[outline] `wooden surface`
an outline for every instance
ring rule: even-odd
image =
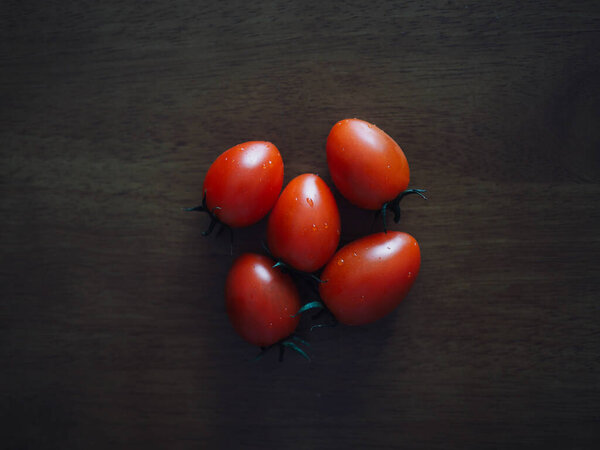
[[[120,2],[2,2],[0,9],[1,294],[0,327],[2,442],[9,448],[284,448],[289,449],[594,448],[600,441],[600,207],[600,7],[597,1],[567,2],[319,2],[310,7],[302,2]],[[181,212],[181,207],[199,203],[203,176],[216,155],[239,142],[256,139],[273,141],[284,155],[286,181],[306,171],[318,172],[330,184],[324,149],[327,132],[338,119],[357,116],[375,123],[398,140],[411,163],[412,186],[429,188],[429,201],[406,198],[400,228],[419,239],[423,256],[422,271],[410,295],[394,314],[369,327],[321,329],[310,334],[312,364],[291,353],[281,365],[275,353],[253,363],[257,350],[235,335],[224,312],[224,281],[233,257],[245,251],[259,251],[266,223],[238,231],[232,257],[227,236],[202,238],[206,218]],[[372,215],[353,207],[337,195],[342,216],[342,238],[349,241],[369,232]]]

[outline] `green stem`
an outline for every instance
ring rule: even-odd
[[[424,189],[407,189],[399,194],[399,195],[392,200],[384,203],[379,211],[376,212],[376,216],[381,212],[383,220],[383,224],[384,230],[387,234],[386,216],[387,210],[391,209],[394,214],[394,222],[397,223],[400,221],[401,215],[400,202],[406,195],[416,194],[426,200],[428,198],[423,194],[427,191]]]
[[[232,253],[233,241],[233,231],[230,226],[224,223],[218,219],[214,212],[216,210],[220,210],[222,207],[217,206],[210,210],[207,205],[206,193],[205,191],[203,198],[202,204],[196,207],[182,208],[185,212],[204,212],[208,214],[210,221],[208,228],[202,233],[203,236],[207,236],[211,234],[218,223],[220,226],[217,236],[221,234],[224,228],[229,229],[230,233],[230,250]]]
[[[297,353],[310,362],[312,360],[305,351],[297,344],[293,341],[296,341],[306,346],[310,345],[308,342],[302,339],[295,335],[290,335],[290,336],[279,341],[269,346],[265,347],[261,347],[261,351],[254,359],[254,361],[258,361],[260,359],[271,349],[275,347],[279,347],[279,362],[282,362],[285,351],[286,348],[290,348]]]
[[[316,308],[324,308],[324,304],[319,301],[312,301],[302,306],[295,315],[289,316],[293,318],[299,315],[308,310]]]

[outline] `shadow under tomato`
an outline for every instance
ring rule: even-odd
[[[239,347],[229,353],[229,359],[224,358],[219,361],[217,370],[220,376],[214,379],[217,398],[216,406],[219,419],[212,427],[211,443],[220,448],[255,445],[258,441],[273,446],[286,447],[292,440],[309,446],[334,438],[344,443],[353,432],[353,427],[360,425],[365,407],[373,403],[371,387],[372,374],[382,370],[384,363],[381,358],[390,339],[394,339],[396,324],[396,313],[378,323],[363,327],[349,327],[342,325],[332,328],[321,328],[309,333],[311,363],[291,351],[286,354],[283,362],[279,363],[277,351],[266,355],[259,361],[252,361],[256,352],[253,347],[239,342]]]

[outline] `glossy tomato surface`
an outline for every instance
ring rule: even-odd
[[[332,192],[324,181],[315,174],[303,174],[290,181],[281,194],[269,217],[267,233],[267,242],[272,255],[300,271],[313,272],[324,266],[334,253],[338,245],[340,236],[340,218],[338,208]]]
[[[277,268],[271,268],[276,263],[266,256],[248,253],[240,256],[234,263],[228,275],[226,282],[226,307],[229,318],[234,328],[246,341],[259,346],[269,346],[290,335],[295,329],[299,321],[299,317],[290,317],[297,313],[301,306],[298,291],[290,276],[282,272]]]
[[[352,242],[338,251],[324,269],[321,278],[324,282],[319,285],[321,298],[337,319],[342,323],[349,325],[360,325],[373,322],[392,312],[409,292],[419,272],[421,257],[417,241],[408,233],[391,231],[387,233],[379,233],[367,236]]]
[[[353,204],[362,208],[374,210],[380,209],[385,202],[392,200],[408,187],[410,174],[407,160],[400,146],[386,133],[374,125],[359,119],[346,119],[336,123],[331,130],[326,145],[328,167],[335,185],[342,195]]]
[[[224,223],[233,227],[244,227],[257,222],[269,212],[277,200],[283,184],[284,166],[281,156],[277,148],[271,142],[253,141],[239,144],[222,153],[211,165],[204,180],[203,191],[206,195],[207,207]]]

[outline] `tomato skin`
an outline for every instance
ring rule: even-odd
[[[270,211],[277,200],[283,184],[284,168],[282,158],[276,146],[269,142],[257,141],[251,141],[236,145],[223,153],[213,162],[206,174],[203,185],[203,192],[206,196],[208,209],[214,213],[220,221],[232,227],[243,227],[256,223]]]
[[[361,325],[373,322],[392,312],[409,292],[419,272],[421,258],[418,243],[412,236],[403,232],[391,231],[369,235],[352,242],[340,249],[326,266],[321,276],[323,282],[319,287],[321,298],[337,319],[347,325]]]
[[[306,272],[314,272],[323,266],[333,255],[339,243],[341,226],[339,212],[334,196],[325,182],[315,174],[303,174],[290,181],[281,194],[269,217],[267,232],[267,242],[272,255],[298,270]]]
[[[359,119],[346,119],[336,123],[331,130],[327,140],[326,147],[328,167],[334,183],[337,188],[344,197],[352,203],[361,208],[375,210],[380,209],[385,202],[392,200],[408,187],[410,175],[409,167],[406,157],[398,144],[386,133],[374,125]]]
[[[244,339],[252,344],[264,347],[271,345],[290,335],[297,327],[300,317],[290,317],[297,313],[301,306],[299,294],[290,276],[271,266],[276,263],[266,256],[249,253],[240,256],[234,263],[228,275],[226,282],[226,309],[230,320],[237,333]]]

